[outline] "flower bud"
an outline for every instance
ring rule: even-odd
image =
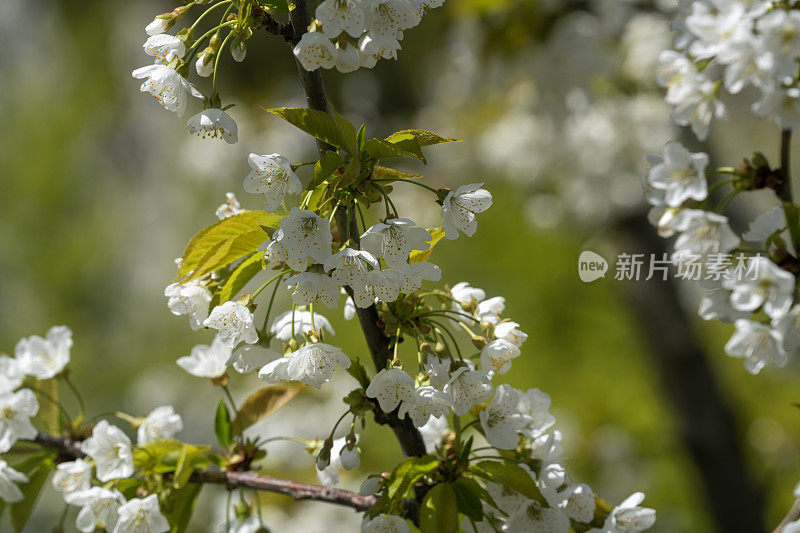
[[[324,441],[324,442],[322,447],[316,458],[316,466],[319,471],[322,471],[330,465],[330,453],[333,445],[333,441],[330,437]]]
[[[364,481],[361,485],[359,489],[359,493],[364,496],[368,496],[377,492],[379,488],[380,484],[380,475],[369,475]]]
[[[246,49],[244,41],[237,39],[231,44],[230,51],[233,58],[236,62],[241,62],[245,59],[246,55]]]
[[[171,13],[159,15],[150,23],[146,26],[145,30],[147,35],[152,36],[162,34],[168,31],[175,23],[175,19]]]
[[[213,52],[208,47],[198,58],[195,64],[196,70],[198,74],[202,77],[209,77],[213,72],[214,66],[214,62],[213,60],[214,56]]]

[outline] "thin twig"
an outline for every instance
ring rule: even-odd
[[[245,488],[282,494],[290,496],[296,500],[312,500],[350,507],[358,511],[364,511],[375,505],[378,499],[375,495],[364,496],[355,492],[266,476],[244,471],[228,471],[204,469],[194,471],[189,481],[195,483],[225,485],[228,489],[239,488]],[[36,437],[30,441],[46,447],[58,450],[64,455],[74,458],[80,458],[85,457],[79,442],[39,432]]]

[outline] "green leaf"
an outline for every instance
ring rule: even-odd
[[[216,412],[214,425],[215,431],[218,441],[223,448],[227,448],[231,445],[232,430],[232,426],[229,412],[223,398],[219,404]]]
[[[269,236],[264,228],[277,229],[282,216],[277,214],[260,211],[246,211],[210,225],[194,236],[185,249],[176,281],[181,280],[187,281],[201,276],[226,265],[257,250]]]
[[[18,485],[23,495],[23,500],[10,505],[10,517],[12,525],[17,533],[21,532],[24,528],[30,516],[37,501],[40,492],[50,472],[54,467],[53,454],[49,452],[46,456],[32,457],[20,464],[15,469],[27,475],[30,480],[26,483],[19,483]]]
[[[316,211],[321,204],[328,186],[328,182],[322,182],[311,192],[311,196],[309,200],[307,205],[307,209],[311,211]]]
[[[361,158],[358,153],[350,158],[350,160],[341,174],[334,174],[330,181],[331,185],[334,190],[347,187],[355,183],[358,179],[361,173]]]
[[[237,435],[242,433],[245,429],[260,420],[268,416],[285,405],[299,393],[302,387],[298,386],[273,386],[263,388],[257,391],[245,400],[243,404],[239,407],[239,412],[232,425],[233,434]]]
[[[457,483],[459,483],[468,487],[470,491],[477,495],[479,499],[494,508],[502,514],[505,515],[506,513],[500,509],[492,496],[489,492],[467,473],[460,478]]]
[[[546,504],[545,500],[529,473],[517,464],[513,462],[507,461],[502,462],[496,461],[482,461],[471,466],[470,471],[479,476],[496,483],[498,482],[530,499],[535,500],[541,503]]]
[[[461,142],[461,140],[453,138],[446,138],[432,132],[426,130],[412,129],[407,130],[402,130],[395,133],[386,138],[387,141],[391,142],[395,139],[405,138],[405,136],[409,135],[413,136],[421,147],[452,142]]]
[[[368,154],[377,160],[394,158],[411,158],[426,162],[419,145],[413,137],[409,135],[395,143],[384,140],[374,138],[366,141],[365,149]]]
[[[203,453],[202,449],[189,445],[183,445],[175,470],[173,477],[173,487],[179,489],[185,486],[188,482],[195,468],[194,462],[197,457]]]
[[[140,446],[133,447],[133,458],[135,469],[147,472],[160,473],[174,472],[178,467],[184,447],[188,447],[186,453],[191,459],[191,468],[203,468],[211,464],[210,447],[206,446],[197,446],[186,444],[174,439],[161,439],[156,441],[152,441]]]
[[[480,490],[480,486],[473,480],[465,478],[461,478],[453,485],[458,511],[475,521],[480,521],[483,517],[483,513],[480,495],[475,489],[476,485]]]
[[[791,202],[783,202],[783,208],[792,242],[796,250],[800,250],[800,208]]]
[[[187,530],[191,518],[199,495],[202,489],[202,484],[191,483],[177,490],[172,490],[161,505],[161,509],[171,526],[170,533],[182,533]]]
[[[268,109],[267,111],[285,120],[299,129],[326,143],[354,154],[356,146],[356,132],[354,126],[337,112],[333,115],[320,111],[304,108],[296,108],[285,107]]]
[[[413,489],[413,485],[424,476],[431,473],[437,469],[439,465],[439,460],[435,456],[429,455],[419,457],[412,457],[408,458],[398,465],[390,475],[387,481],[387,496],[390,503],[397,503],[403,500],[409,492]]]
[[[408,180],[422,177],[422,175],[418,174],[402,172],[398,170],[386,167],[376,165],[373,169],[373,178],[380,180],[399,180],[403,179]]]
[[[263,269],[262,254],[255,253],[240,263],[229,276],[220,290],[219,295],[219,304],[224,303],[232,299],[246,286],[249,281]]]
[[[320,160],[315,164],[314,171],[314,176],[310,185],[309,188],[313,188],[317,187],[325,181],[329,179],[336,170],[344,163],[344,159],[337,153],[333,151],[326,151]]]
[[[444,236],[445,232],[443,226],[436,228],[429,228],[428,230],[432,236],[431,240],[428,241],[429,245],[428,250],[421,251],[417,250],[413,251],[409,254],[409,263],[415,263],[427,261],[432,253],[435,246]]]
[[[49,433],[57,435],[61,433],[61,414],[59,406],[59,397],[58,384],[56,379],[40,380],[38,386],[34,388],[40,407],[38,414],[40,419],[43,423],[45,428]]]
[[[459,531],[458,520],[458,512],[455,492],[452,485],[445,483],[441,483],[436,485],[429,491],[424,500],[420,512],[420,529],[421,533],[456,533]]]
[[[366,148],[366,133],[365,124],[363,124],[358,131],[357,136],[357,150],[362,151]]]

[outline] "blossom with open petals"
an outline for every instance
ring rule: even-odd
[[[444,199],[441,210],[441,215],[444,221],[445,235],[448,239],[456,239],[460,231],[471,238],[477,230],[477,214],[487,210],[492,204],[492,195],[486,190],[481,188],[484,183],[475,183],[462,186],[454,191],[450,191]]]
[[[93,429],[92,436],[81,442],[81,450],[94,460],[97,478],[102,482],[130,477],[134,471],[133,457],[130,439],[123,431],[102,419]]]
[[[66,366],[70,360],[70,350],[72,346],[72,332],[67,326],[54,326],[49,329],[45,338],[36,335],[19,340],[15,348],[15,356],[19,369],[25,374],[41,380],[51,379],[60,373]]]
[[[249,344],[255,344],[259,338],[253,319],[253,315],[247,307],[239,302],[229,301],[219,306],[215,307],[203,323],[204,326],[218,330],[218,338],[230,348],[232,349],[238,344],[243,341]]]
[[[339,348],[325,343],[317,343],[304,346],[285,357],[277,359],[269,363],[259,371],[259,378],[270,383],[293,382],[299,382],[319,388],[330,380],[336,365],[346,369],[350,367],[351,361]]]
[[[287,194],[298,194],[302,191],[303,187],[292,168],[289,159],[277,153],[262,155],[251,153],[247,159],[251,169],[243,184],[244,190],[253,194],[265,194],[265,209],[272,212],[279,207]]]
[[[19,439],[32,439],[36,437],[37,432],[30,420],[39,411],[39,405],[35,395],[30,389],[23,389],[16,392],[7,392],[0,395],[0,453],[4,453],[10,450]]]
[[[135,498],[128,501],[118,508],[118,519],[113,533],[165,533],[171,529],[167,520],[160,510],[157,494],[152,494],[144,498]]]
[[[217,336],[210,345],[197,345],[193,347],[189,356],[183,356],[177,360],[177,364],[187,372],[195,377],[208,378],[213,379],[221,376],[226,372],[227,364],[231,356],[231,348],[222,340]]]
[[[188,119],[186,126],[189,133],[197,136],[203,139],[214,139],[218,138],[223,140],[229,144],[235,144],[238,140],[238,126],[232,117],[220,108],[210,108],[204,110]]]
[[[180,415],[175,412],[173,406],[163,406],[153,409],[141,423],[137,431],[137,444],[142,445],[148,442],[163,439],[168,439],[173,437],[183,429],[183,421]]]
[[[189,97],[203,98],[202,94],[198,91],[185,79],[173,69],[167,66],[159,64],[153,64],[134,70],[132,74],[134,78],[146,80],[141,84],[141,91],[149,93],[168,110],[174,112],[181,117],[185,111]]]

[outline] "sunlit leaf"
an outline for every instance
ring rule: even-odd
[[[285,405],[298,394],[303,387],[297,386],[273,386],[263,388],[257,391],[247,398],[239,408],[238,413],[232,424],[232,431],[234,435],[240,434],[248,427],[273,413]]]

